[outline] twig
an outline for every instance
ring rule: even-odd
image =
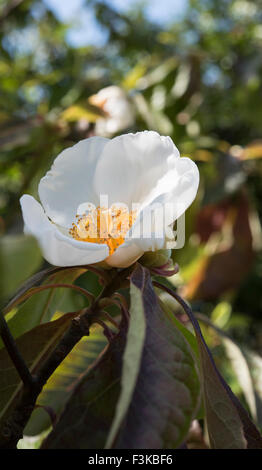
[[[104,316],[106,320],[114,326],[119,330],[119,325],[111,316],[107,311],[103,310],[102,310],[98,313]]]
[[[114,338],[114,334],[111,329],[107,326],[105,322],[104,323],[101,319],[97,319],[93,322],[98,324],[103,328],[103,332],[105,336],[108,340],[109,342]]]
[[[108,272],[104,271],[104,270],[93,265],[88,265],[86,266],[88,270],[89,271],[94,273],[99,277],[99,281],[103,281],[100,283],[104,284],[108,283],[110,279]]]
[[[1,430],[0,441],[0,448],[15,448],[18,441],[23,435],[23,430],[35,406],[36,400],[42,389],[48,379],[64,359],[71,351],[75,345],[79,342],[82,337],[89,334],[89,325],[86,319],[86,311],[85,315],[74,317],[69,328],[37,374],[33,376],[30,374],[32,381],[29,387],[25,387],[22,391],[20,401],[12,412],[10,416],[8,416]]]
[[[112,296],[114,300],[115,299],[122,305],[127,309],[128,309],[128,304],[126,298],[121,294],[117,292],[118,293],[116,293]]]
[[[20,352],[17,347],[16,343],[10,331],[6,321],[1,312],[0,315],[0,333],[4,344],[8,352],[9,356],[10,356],[19,375],[23,382],[25,387],[30,388],[33,384],[33,379],[31,374]]]
[[[79,286],[73,284],[59,283],[55,283],[53,284],[47,284],[42,286],[34,287],[30,289],[25,293],[17,299],[16,299],[8,304],[8,311],[9,311],[16,306],[18,302],[21,303],[21,302],[26,300],[36,293],[49,289],[62,288],[67,288],[75,290],[83,295],[88,299],[91,304],[93,303],[95,299],[93,295],[85,289]]]

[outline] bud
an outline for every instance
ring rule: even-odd
[[[172,250],[170,249],[164,249],[153,252],[146,252],[139,261],[141,264],[148,268],[165,266],[169,261],[170,259]]]

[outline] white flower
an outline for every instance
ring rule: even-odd
[[[142,256],[144,252],[166,248],[166,231],[156,237],[157,228],[153,223],[157,216],[159,207],[166,207],[164,223],[165,229],[171,226],[176,219],[183,213],[195,198],[199,181],[199,173],[196,165],[190,158],[180,157],[178,150],[169,137],[164,137],[153,131],[145,131],[134,134],[127,134],[111,139],[100,137],[93,137],[81,141],[72,147],[65,150],[56,158],[51,168],[39,183],[39,195],[42,206],[31,195],[23,195],[20,200],[25,224],[25,232],[36,236],[46,260],[56,266],[72,266],[89,264],[105,261],[108,265],[118,267],[127,267]],[[108,215],[111,237],[101,232],[105,215]],[[99,233],[95,234],[92,216],[98,214],[100,229]],[[101,208],[101,197],[108,197],[108,210]],[[148,216],[152,212],[153,220],[148,223]],[[144,223],[148,234],[144,237]],[[93,209],[100,206],[96,213]],[[126,208],[130,211],[128,218]]]
[[[95,126],[95,131],[97,135],[109,137],[133,125],[134,121],[134,111],[132,106],[127,97],[126,93],[119,86],[110,86],[100,90],[97,94],[93,95],[88,99],[90,103],[102,108],[107,115],[107,117],[98,119]]]

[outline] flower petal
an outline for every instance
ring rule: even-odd
[[[106,261],[110,266],[127,267],[137,260],[147,251],[155,251],[165,248],[166,228],[175,222],[186,210],[194,200],[197,192],[199,181],[199,173],[196,164],[189,158],[184,157],[176,160],[175,167],[166,174],[158,183],[145,200],[140,213],[132,228],[128,233],[125,243],[120,246]]]
[[[179,157],[179,152],[169,137],[164,137],[153,131],[145,131],[134,134],[125,134],[109,141],[103,150],[95,171],[94,178],[94,184],[97,194],[109,195],[109,207],[114,203],[125,203],[130,207],[131,203],[142,202],[148,194],[155,186],[160,178],[173,166],[173,162]]]
[[[143,255],[147,251],[156,251],[162,249],[165,243],[165,234],[163,229],[161,233],[157,233],[154,229],[154,209],[153,212],[151,206],[147,206],[140,214],[133,226],[127,234],[125,242],[117,248],[117,249],[106,261],[108,265],[118,267],[128,267]],[[147,230],[144,231],[144,221],[149,222],[146,226]]]
[[[164,238],[152,239],[149,238],[145,239],[141,238],[137,239],[129,238],[123,244],[119,246],[115,252],[106,259],[106,263],[110,266],[115,267],[124,268],[128,267],[136,261],[147,251],[156,251],[163,248],[165,242]]]
[[[63,234],[54,223],[49,220],[42,207],[31,195],[23,195],[20,200],[25,226],[25,232],[36,237],[38,241],[45,259],[50,263],[56,266],[70,266],[85,265],[99,262],[108,257],[109,251],[107,245],[98,244],[78,241],[71,238]]]
[[[158,182],[156,186],[148,195],[144,202],[142,208],[155,205],[157,209],[159,204],[163,205],[165,213],[165,227],[171,224],[181,216],[192,203],[196,196],[199,184],[199,173],[197,165],[189,158],[183,157],[176,160],[173,169],[168,171]]]
[[[125,268],[130,266],[142,256],[144,252],[136,241],[131,240],[130,243],[127,241],[120,245],[115,252],[106,259],[107,264],[112,267]]]
[[[39,196],[46,213],[52,220],[59,225],[66,227],[70,227],[76,215],[77,208],[81,203],[90,202],[98,205],[99,201],[94,190],[93,182],[96,166],[103,148],[108,141],[108,139],[101,137],[93,137],[80,141],[75,145],[65,150],[55,159],[50,171],[42,178],[39,184]]]

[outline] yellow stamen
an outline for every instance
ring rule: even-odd
[[[102,244],[107,244],[109,248],[109,254],[111,255],[120,245],[124,243],[126,234],[132,226],[136,218],[136,213],[133,211],[129,212],[125,206],[120,206],[115,204],[109,209],[99,207],[82,216],[76,215],[77,223],[73,223],[69,233],[74,239],[87,242]]]

